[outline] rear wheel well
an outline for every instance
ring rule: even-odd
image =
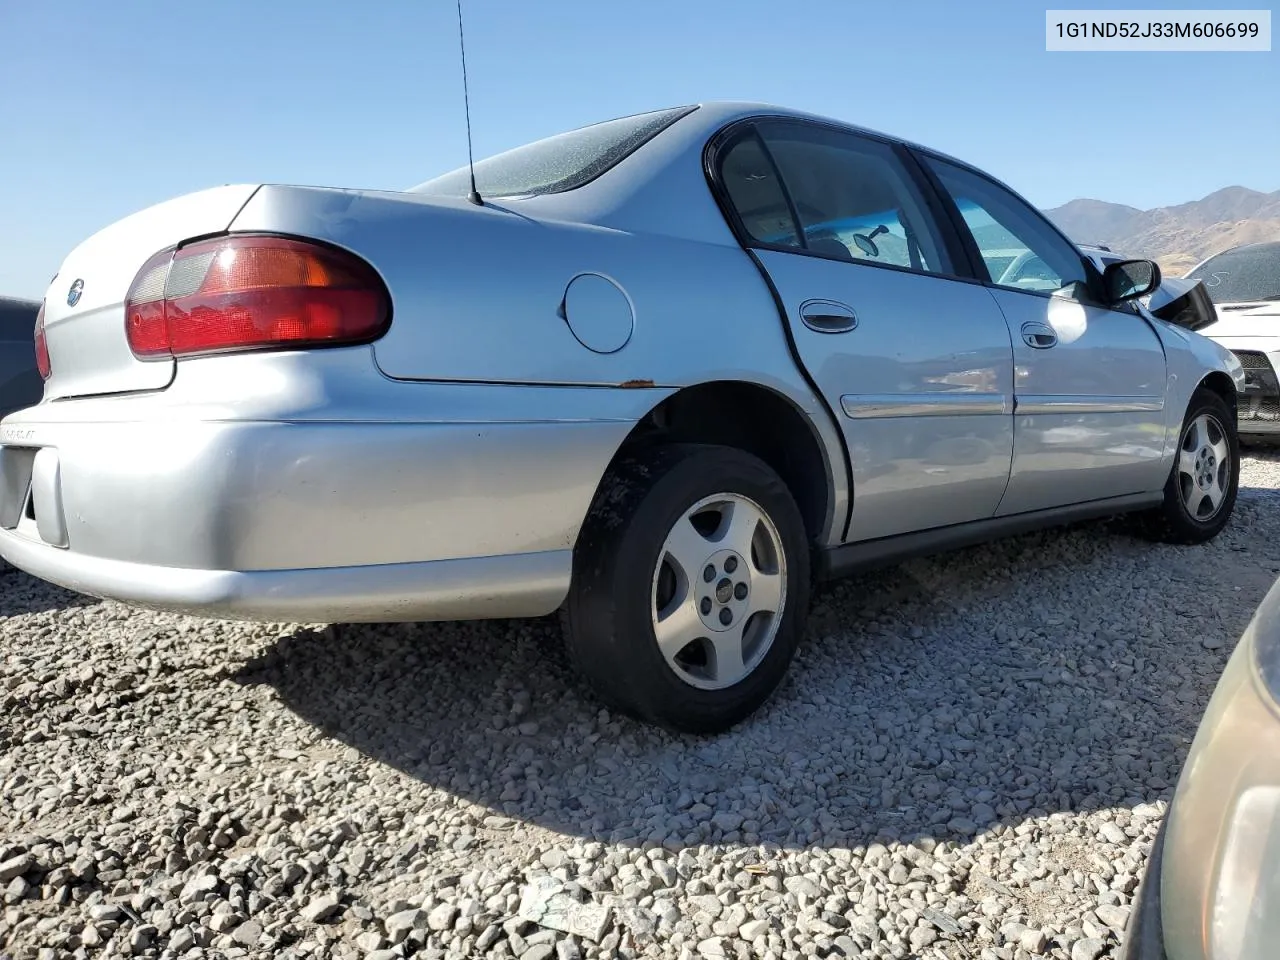
[[[1229,375],[1220,371],[1215,371],[1204,377],[1196,389],[1208,389],[1221,397],[1235,416],[1238,412],[1237,405],[1237,394],[1233,380]]]
[[[799,508],[810,542],[818,540],[826,530],[831,499],[831,469],[815,430],[807,416],[790,401],[766,387],[738,381],[719,381],[685,388],[662,401],[634,427],[615,456],[615,460],[640,445],[664,442],[688,442],[726,445],[749,452],[769,465],[788,487]]]

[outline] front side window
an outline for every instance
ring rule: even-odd
[[[1188,278],[1202,281],[1211,299],[1216,303],[1232,303],[1280,300],[1280,241],[1247,245],[1223,252],[1209,259],[1188,274]]]
[[[1075,298],[1087,297],[1088,273],[1081,255],[1045,219],[1019,198],[993,182],[963,167],[928,156],[925,161],[930,165],[957,207],[974,240],[991,279],[997,285],[1023,291],[1066,295]]]
[[[481,196],[505,197],[538,195],[562,192],[576,188],[601,175],[696,107],[680,107],[611,120],[548,137],[475,163],[476,187]],[[465,196],[470,188],[469,168],[463,167],[415,186],[408,192],[450,196]]]
[[[951,268],[940,239],[909,176],[891,145],[829,128],[785,121],[767,121],[757,124],[759,136],[746,135],[723,153],[721,179],[743,229],[756,241],[771,246],[800,249],[826,258],[948,274]]]

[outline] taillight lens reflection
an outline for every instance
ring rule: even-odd
[[[139,271],[126,302],[126,331],[132,351],[140,358],[178,357],[243,350],[301,348],[369,342],[383,335],[390,323],[390,301],[382,281],[368,264],[347,252],[295,239],[239,235],[204,241],[155,256]]]

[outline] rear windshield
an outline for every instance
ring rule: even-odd
[[[475,166],[476,187],[482,197],[528,196],[562,192],[576,188],[601,175],[680,118],[693,111],[696,107],[680,107],[641,114],[598,123],[537,141],[477,162]],[[410,188],[410,192],[438,195],[465,196],[471,188],[468,169],[463,167]]]
[[[1212,300],[1217,303],[1229,303],[1280,299],[1280,243],[1261,243],[1233,249],[1214,256],[1188,274],[1189,278],[1202,280]]]

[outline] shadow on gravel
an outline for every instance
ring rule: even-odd
[[[95,598],[65,590],[57,586],[30,576],[0,560],[0,619],[27,614],[69,609],[91,605],[100,602]]]
[[[715,842],[844,847],[876,840],[963,837],[989,826],[1060,811],[1084,811],[1169,798],[1191,737],[1226,656],[1280,567],[1280,547],[1258,542],[1250,531],[1267,502],[1242,499],[1239,518],[1216,543],[1200,548],[1159,547],[1113,534],[1099,524],[1020,537],[824,587],[814,599],[811,627],[787,681],[761,713],[726,735],[703,738],[674,736],[603,712],[566,667],[556,620],[336,628],[288,636],[236,675],[241,684],[270,684],[290,708],[334,738],[423,782],[491,808],[495,813],[580,837],[620,843],[666,842],[669,847]]]
[[[1280,438],[1259,438],[1241,441],[1241,455],[1245,458],[1267,464],[1280,465]],[[1246,476],[1242,477],[1242,488],[1248,484],[1247,470]],[[1265,487],[1269,491],[1276,492],[1274,487]]]

